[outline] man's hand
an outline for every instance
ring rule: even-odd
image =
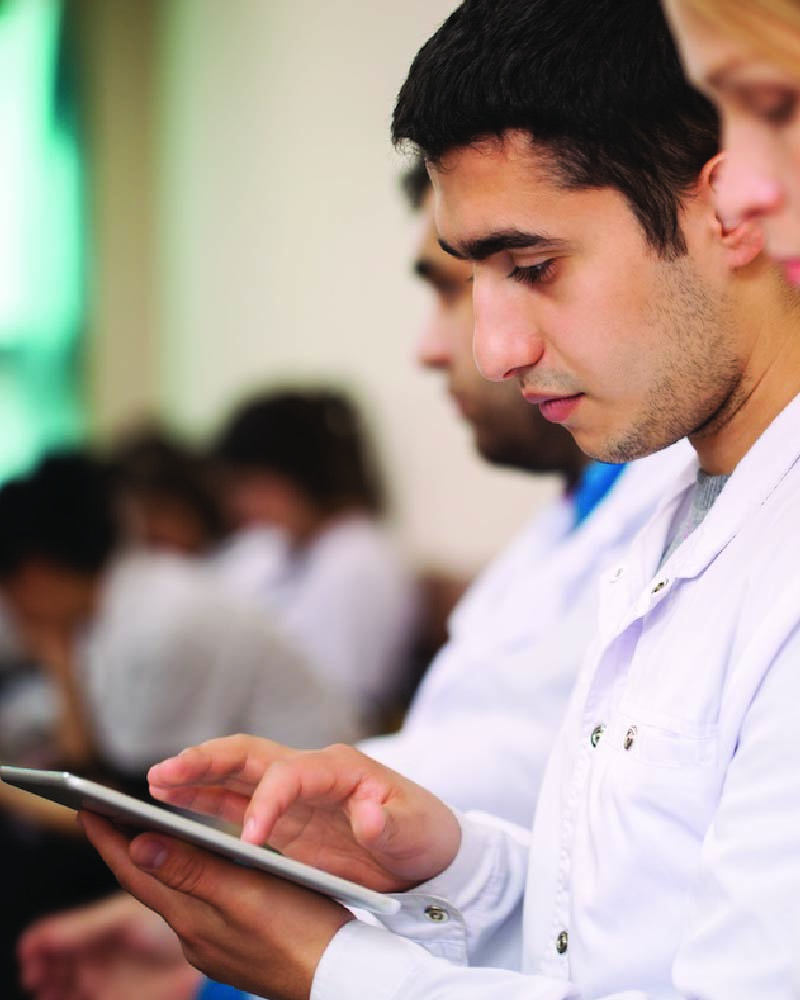
[[[184,959],[179,941],[162,919],[128,895],[118,895],[92,905],[39,920],[21,938],[18,946],[22,984],[38,1000],[137,1000],[145,995],[151,1000],[190,1000],[197,992],[201,976]]]
[[[78,814],[87,835],[127,891],[164,918],[178,936],[187,961],[213,979],[274,1000],[308,1000],[315,970],[326,947],[339,929],[353,917],[348,910],[328,898],[279,879],[235,865],[202,850],[161,835],[145,834],[131,840],[106,820],[87,812]]]
[[[338,746],[315,752],[299,752],[259,738],[239,736],[211,741],[152,768],[149,775],[153,796],[176,805],[245,825],[243,838],[252,843],[267,843],[290,856],[380,891],[400,891],[434,876],[450,864],[460,845],[460,829],[455,815],[433,795],[350,747]],[[318,962],[334,936],[352,917],[348,910],[326,897],[276,877],[240,867],[197,848],[161,835],[145,834],[131,840],[101,817],[80,813],[84,829],[125,890],[165,918],[180,939],[187,961],[214,979],[275,1000],[308,1000]]]
[[[380,891],[402,891],[438,875],[452,862],[460,844],[460,827],[452,811],[431,793],[349,746],[334,746],[321,751],[298,752],[267,740],[246,735],[212,740],[153,767],[149,773],[151,794],[165,802],[244,825],[242,839],[255,844],[268,844],[288,856]]]

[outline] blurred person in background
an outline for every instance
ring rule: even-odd
[[[32,473],[0,487],[0,590],[28,648],[47,666],[60,692],[63,707],[58,745],[60,757],[80,765],[97,755],[120,773],[138,776],[170,746],[181,748],[202,732],[233,732],[253,725],[266,734],[281,731],[287,738],[317,745],[353,732],[339,700],[306,669],[301,654],[255,603],[231,594],[203,565],[174,555],[124,549],[112,481],[103,465],[80,453],[63,453],[45,458]]]
[[[114,480],[127,537],[132,544],[192,556],[204,556],[215,551],[229,533],[215,481],[213,468],[201,452],[158,425],[147,424],[121,434],[104,455]]]
[[[259,602],[318,666],[326,684],[332,681],[357,707],[368,729],[380,729],[402,697],[413,621],[410,579],[379,520],[383,506],[383,489],[354,405],[341,393],[319,389],[268,392],[245,401],[228,420],[210,454],[185,443],[160,427],[144,427],[122,437],[108,454],[128,540],[134,545],[202,558],[227,586]]]
[[[516,383],[488,383],[477,370],[472,353],[471,266],[448,255],[440,248],[434,222],[431,187],[424,164],[418,159],[403,180],[409,200],[421,217],[421,232],[413,270],[433,293],[433,306],[416,350],[421,365],[442,375],[459,415],[470,424],[477,453],[488,463],[537,475],[555,474],[562,479],[562,494],[533,518],[476,581],[451,617],[449,641],[432,663],[400,732],[360,742],[362,750],[462,809],[480,809],[519,823],[530,824],[546,761],[597,617],[596,576],[626,547],[688,455],[683,445],[626,467],[590,462],[563,428],[548,422],[520,396]],[[52,992],[60,965],[86,987],[80,1000],[138,1000],[146,983],[156,997],[177,1000],[235,998],[240,994],[208,981],[190,967],[166,923],[131,897],[116,897],[93,907],[53,916],[32,927],[21,943],[23,973],[50,1000],[72,1000],[67,993]],[[514,936],[497,935],[471,956],[473,964],[513,967],[519,945]]]
[[[800,287],[800,2],[796,0],[662,0],[679,44],[690,79],[715,103],[722,116],[724,156],[716,175],[715,188],[720,217],[728,229],[752,219],[761,224],[769,253],[779,264],[789,285]]]
[[[131,545],[203,559],[225,582],[246,595],[258,593],[280,575],[285,557],[284,535],[277,529],[263,524],[234,529],[225,510],[218,467],[202,448],[193,446],[156,423],[139,427],[122,434],[105,454],[113,475],[115,490],[122,514],[126,542]]]
[[[254,586],[252,595],[274,614],[324,683],[343,693],[368,727],[378,732],[394,714],[406,682],[417,611],[415,584],[384,525],[384,488],[359,414],[353,402],[342,393],[327,388],[274,390],[248,399],[233,412],[217,438],[212,456],[220,464],[224,502],[232,523],[239,531],[263,527],[279,532],[284,552],[271,575]]]
[[[145,775],[148,765],[202,737],[255,729],[314,747],[354,738],[359,731],[349,706],[306,667],[304,657],[255,603],[233,593],[203,563],[173,555],[125,549],[112,478],[104,465],[78,452],[46,457],[31,473],[0,487],[0,593],[29,655],[46,671],[59,708],[49,759],[16,760],[86,773],[146,797]],[[4,880],[0,996],[13,997],[17,975],[12,943],[23,927],[40,914],[109,892],[113,884],[76,839],[71,814],[0,784],[0,837],[13,864],[14,877]]]

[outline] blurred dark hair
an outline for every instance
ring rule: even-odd
[[[121,540],[121,528],[116,515],[111,475],[105,465],[78,451],[64,451],[48,455],[27,475],[13,479],[0,488],[0,579],[12,576],[31,560],[42,560],[64,569],[92,575],[104,567]]]
[[[680,225],[680,200],[694,185],[705,163],[719,151],[718,118],[712,105],[687,83],[658,0],[465,0],[417,54],[397,99],[391,131],[395,144],[410,141],[434,164],[450,151],[518,129],[528,133],[537,150],[550,155],[557,179],[568,188],[615,188],[626,197],[650,244],[662,255],[679,255],[687,251]]]
[[[384,487],[361,418],[353,402],[340,392],[326,389],[285,389],[266,393],[246,401],[235,411],[222,431],[213,450],[214,456],[222,465],[235,469],[262,470],[284,476],[322,511],[333,512],[357,506],[378,515],[385,510]]]
[[[411,163],[401,176],[401,187],[411,208],[415,211],[419,211],[422,207],[426,197],[431,189],[431,184],[424,158],[421,154],[415,153]]]
[[[157,426],[143,426],[123,436],[107,455],[118,493],[138,499],[166,500],[175,503],[192,515],[201,527],[210,545],[221,540],[226,533],[226,522],[219,498],[213,465],[208,458]]]

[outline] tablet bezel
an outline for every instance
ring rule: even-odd
[[[51,771],[5,765],[0,765],[0,779],[9,784],[73,809],[95,812],[136,831],[157,831],[183,840],[222,856],[238,864],[278,876],[331,897],[349,906],[367,910],[378,915],[390,915],[399,912],[400,902],[391,895],[385,895],[264,848],[246,843],[229,834],[154,804],[143,802],[126,794],[64,771]]]

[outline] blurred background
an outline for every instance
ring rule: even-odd
[[[475,459],[468,430],[458,419],[438,377],[416,369],[413,348],[429,302],[409,272],[418,224],[398,190],[404,161],[388,141],[391,107],[414,53],[455,5],[449,0],[326,0],[0,0],[0,451],[0,478],[24,469],[47,447],[67,442],[103,443],[148,417],[193,440],[202,440],[243,396],[255,389],[289,381],[333,383],[355,394],[369,418],[391,489],[394,530],[412,562],[470,574],[504,543],[556,485],[491,468]]]
[[[415,348],[433,300],[411,271],[423,220],[410,209],[399,182],[408,162],[390,147],[389,128],[394,99],[416,51],[456,4],[449,0],[0,0],[0,500],[0,569],[0,761],[66,767],[144,796],[146,766],[184,746],[226,732],[261,732],[305,747],[395,729],[431,657],[444,640],[446,616],[464,585],[559,488],[557,480],[500,470],[478,459],[470,430],[447,395],[444,372],[422,372]],[[173,493],[207,507],[191,461],[135,431],[145,426],[202,455],[246,399],[286,384],[343,391],[364,415],[389,490],[390,534],[369,511],[332,505],[267,477],[268,515],[298,518],[286,535],[234,533],[230,547],[215,522],[187,559],[126,549],[116,517],[140,504],[133,537],[151,517],[152,541],[175,526],[174,507],[144,516],[146,501]],[[0,784],[0,851],[14,859],[0,911],[0,996],[21,999],[14,949],[19,933],[37,916],[111,892],[113,879],[59,808]],[[317,434],[317,448],[287,446],[290,431],[284,417],[275,436],[228,431],[226,490],[232,490],[237,459],[246,508],[254,503],[250,451],[270,450],[264,461],[312,479],[338,451]],[[343,450],[361,447],[346,406],[325,395],[306,403]],[[129,500],[120,507],[90,456],[116,450]],[[75,444],[84,455],[40,466],[43,455]]]

